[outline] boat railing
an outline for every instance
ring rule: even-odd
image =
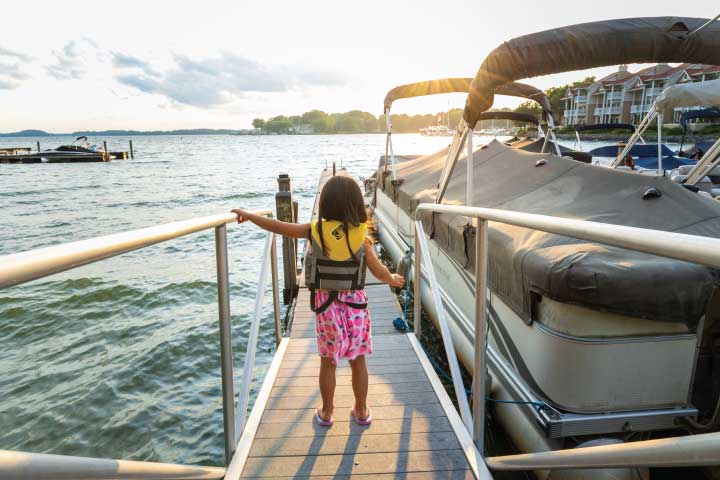
[[[242,384],[235,403],[235,390],[233,371],[228,257],[226,224],[236,222],[235,214],[227,213],[158,225],[151,227],[47,247],[0,257],[0,289],[17,285],[160,243],[212,228],[215,233],[215,255],[216,259],[224,434],[226,465],[230,463],[244,427],[251,389],[252,373],[258,341],[264,295],[270,273],[272,280],[273,310],[276,342],[280,342],[281,333],[276,246],[275,234],[268,232],[265,240],[253,315],[247,347]],[[0,479],[17,479],[54,478],[58,476],[80,480],[106,478],[120,479],[139,478],[168,479],[219,479],[225,477],[226,469],[220,468],[42,454],[0,450]],[[271,210],[258,210],[255,214],[272,216]]]
[[[463,422],[474,440],[478,455],[482,456],[484,449],[485,408],[487,372],[487,348],[488,310],[487,306],[488,274],[488,222],[495,222],[547,232],[713,267],[720,268],[720,239],[677,233],[497,209],[433,203],[423,203],[418,206],[415,213],[415,222],[414,314],[416,336],[422,331],[421,312],[421,277],[423,269],[428,279],[441,335],[447,356],[459,410]],[[445,311],[422,222],[422,213],[436,213],[467,217],[475,223],[475,299],[474,324],[475,330],[472,391],[472,412],[469,406]],[[593,447],[484,458],[489,468],[499,470],[531,470],[643,466],[656,467],[720,465],[720,432],[706,434]]]

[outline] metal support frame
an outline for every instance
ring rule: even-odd
[[[546,143],[549,136],[552,141],[555,148],[555,152],[558,156],[562,156],[559,143],[558,142],[555,131],[555,127],[554,120],[551,113],[547,113],[548,135],[546,135]],[[543,146],[543,153],[545,149]]]
[[[658,112],[657,119],[657,141],[658,163],[658,173],[662,173],[664,175],[663,165],[662,148],[662,132],[663,114]]]
[[[434,202],[439,204],[442,200],[446,191],[449,182],[461,152],[469,133],[472,134],[472,128],[466,123],[464,119],[461,119],[452,143],[448,151],[448,155],[441,176],[436,197]]]
[[[720,137],[708,150],[692,169],[686,178],[684,183],[690,185],[694,185],[713,170],[720,162]]]
[[[476,224],[475,267],[476,290],[475,295],[475,326],[476,343],[474,353],[473,400],[473,437],[478,450],[482,453],[484,449],[485,407],[487,372],[487,340],[488,318],[486,293],[488,286],[488,226],[486,220],[475,219]]]
[[[416,219],[415,224],[415,238],[419,240],[420,248],[416,253],[415,267],[418,272],[421,268],[423,263],[427,266],[427,270],[437,314],[443,343],[449,366],[461,417],[468,431],[472,431],[473,421],[457,358],[441,298],[439,284],[436,277],[422,223]],[[420,285],[417,281],[414,288],[417,295]],[[419,293],[416,299],[420,298]]]
[[[262,309],[264,293],[267,286],[268,275],[268,271],[271,266],[271,248],[274,242],[274,234],[268,231],[266,238],[255,300],[254,313],[250,329],[246,351],[246,357],[243,372],[243,377],[241,389],[238,394],[236,414],[235,433],[234,441],[233,445],[237,444],[244,427],[249,403],[249,399],[252,382],[252,373],[254,366],[258,340],[259,338],[259,329],[262,316]],[[276,318],[275,324],[279,323],[279,318]]]
[[[281,333],[275,234],[267,233],[260,275],[242,388],[238,401],[238,417],[234,405],[234,393],[228,257],[226,224],[236,222],[236,215],[227,213],[176,222],[23,252],[0,257],[0,288],[14,286],[132,251],[211,228],[215,229],[215,250],[217,275],[224,432],[226,463],[230,462],[243,426],[247,407],[260,323],[263,295],[267,285],[268,269],[272,271],[273,289],[273,313],[277,341]],[[0,478],[26,479],[55,476],[58,472],[80,479],[116,479],[145,477],[174,479],[191,478],[222,479],[226,470],[216,468],[88,458],[0,451]],[[270,209],[253,212],[259,215],[272,216]]]
[[[466,168],[467,177],[466,182],[466,205],[472,206],[472,201],[474,190],[474,173],[473,150],[473,135],[472,131],[468,134],[466,142],[467,149]]]
[[[388,158],[390,161],[392,177],[392,180],[396,180],[397,176],[396,166],[393,146],[392,143],[392,127],[390,115],[390,108],[386,108],[385,112],[386,128],[386,141],[385,158],[385,162],[384,169],[387,170],[388,162]]]
[[[658,113],[654,104],[653,106],[640,123],[628,141],[627,145],[624,148],[618,155],[615,160],[611,163],[610,167],[614,168],[620,165],[626,155],[632,148],[636,144],[638,140],[642,140],[642,134],[649,126],[653,120],[657,117]]]

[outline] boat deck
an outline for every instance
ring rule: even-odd
[[[367,356],[369,375],[368,403],[372,410],[373,422],[371,426],[360,427],[350,419],[350,410],[354,403],[349,365],[345,362],[337,368],[334,425],[329,428],[318,426],[314,419],[314,409],[321,404],[318,381],[320,363],[315,340],[315,314],[310,310],[310,291],[301,283],[298,295],[290,314],[292,320],[289,335],[281,342],[247,422],[226,478],[300,477],[323,478],[360,478],[457,479],[476,478],[477,467],[482,461],[454,406],[415,335],[398,332],[391,324],[403,312],[389,286],[380,283],[368,271],[366,290],[372,322],[373,353]],[[321,175],[319,189],[332,174],[327,168]],[[343,169],[335,174],[347,175]]]

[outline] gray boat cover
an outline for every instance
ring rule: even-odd
[[[494,292],[528,323],[532,321],[535,302],[543,296],[562,302],[582,305],[597,310],[662,321],[683,323],[694,330],[703,314],[714,287],[714,273],[702,266],[557,235],[491,222],[489,230],[489,282]],[[720,203],[696,194],[667,178],[646,176],[582,163],[553,155],[527,152],[493,141],[474,153],[474,205],[682,233],[720,237]],[[433,202],[447,154],[445,150],[401,163],[396,167],[399,181],[393,182],[379,170],[378,186],[404,210],[413,216],[418,203]],[[474,263],[474,231],[466,217],[428,213],[422,218],[426,231],[449,256],[465,268],[472,270]],[[461,157],[446,192],[444,203],[465,204],[466,157]],[[642,198],[650,186],[663,194],[658,198]],[[547,159],[546,163],[536,167],[538,159]]]
[[[687,35],[705,23],[708,19],[677,17],[648,17],[601,21],[557,28],[519,37],[504,43],[491,52],[481,65],[471,85],[463,116],[470,126],[474,126],[480,113],[489,109],[493,104],[493,98],[498,86],[521,79],[568,71],[620,64],[643,63],[690,63],[720,65],[720,22],[713,22],[695,35]]]
[[[511,147],[534,153],[541,153],[545,140],[544,136],[541,138],[533,139],[527,138],[519,139],[506,143]],[[562,156],[569,157],[574,160],[586,163],[591,163],[593,158],[591,154],[584,152],[571,149],[560,144],[559,147]],[[548,140],[548,144],[546,147],[546,152],[555,152],[555,142],[552,140]]]

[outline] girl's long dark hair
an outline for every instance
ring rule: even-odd
[[[333,220],[342,222],[349,252],[354,259],[359,261],[350,247],[349,238],[349,226],[356,227],[368,221],[368,217],[362,193],[356,181],[346,176],[333,176],[325,183],[320,194],[317,227],[323,254],[328,255],[324,241],[322,227],[322,220]]]

